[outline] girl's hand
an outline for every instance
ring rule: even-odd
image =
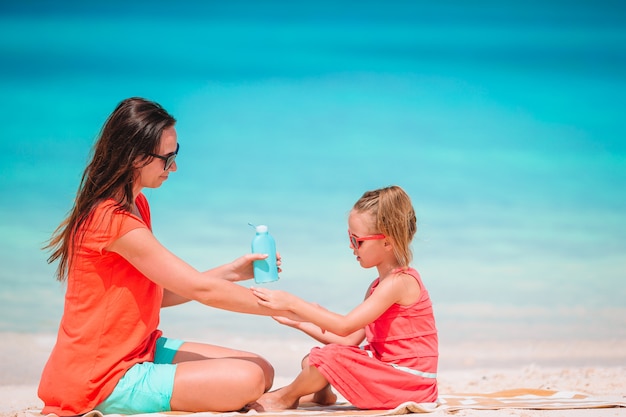
[[[250,289],[259,300],[259,304],[266,307],[276,310],[286,310],[293,311],[293,305],[298,299],[297,297],[287,292],[278,290],[270,290],[265,288],[255,287],[251,287]]]
[[[301,321],[295,320],[282,316],[272,316],[272,317],[275,321],[279,323],[296,329],[300,327]]]
[[[303,326],[309,326],[313,327],[316,331],[319,330],[322,334],[326,333],[324,329],[321,329],[317,326],[313,324],[302,319],[294,313],[294,315],[290,318],[282,316],[271,316],[275,321],[281,324],[300,330],[306,331]]]
[[[324,344],[328,344],[329,342],[323,339],[326,330],[321,328],[294,315],[295,317],[289,318],[282,316],[272,316],[273,319],[279,323],[295,329],[300,330]]]

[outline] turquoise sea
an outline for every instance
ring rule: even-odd
[[[152,209],[155,235],[177,255],[203,270],[247,253],[253,233],[247,222],[268,224],[284,259],[283,272],[276,286],[343,313],[359,303],[376,271],[360,269],[352,254],[346,235],[348,210],[364,191],[396,183],[411,194],[418,216],[419,231],[413,246],[415,263],[431,293],[443,341],[518,338],[626,340],[626,7],[618,1],[439,1],[241,1],[171,2],[159,1],[55,2],[27,1],[0,3],[0,332],[54,334],[62,311],[64,287],[55,280],[41,248],[70,208],[92,145],[106,117],[123,98],[139,95],[159,102],[176,117],[180,146],[178,169],[160,189],[146,190]],[[163,312],[163,326],[190,339],[216,330],[238,334],[285,334],[290,331],[269,320],[189,305]]]

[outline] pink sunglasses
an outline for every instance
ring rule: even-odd
[[[383,234],[378,234],[359,237],[353,234],[348,230],[349,239],[351,244],[354,249],[359,249],[361,245],[361,242],[368,240],[377,240],[384,239],[387,237]]]

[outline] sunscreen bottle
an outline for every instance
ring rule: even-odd
[[[254,227],[255,227],[256,233],[252,241],[251,247],[253,253],[260,253],[269,255],[266,259],[253,261],[254,275],[254,279],[255,283],[264,283],[277,281],[279,279],[276,255],[276,247],[274,239],[268,232],[268,227],[265,225],[260,225],[256,226],[249,224]]]

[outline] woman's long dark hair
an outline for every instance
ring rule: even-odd
[[[79,231],[87,220],[93,208],[99,203],[107,199],[113,199],[117,202],[118,210],[130,211],[133,204],[133,188],[136,170],[144,164],[148,163],[153,159],[148,154],[158,152],[159,143],[163,130],[174,125],[177,121],[157,103],[136,97],[122,100],[106,121],[92,151],[92,159],[83,173],[74,205],[68,216],[55,231],[45,248],[52,251],[47,263],[59,260],[56,277],[59,281],[65,281],[72,259],[73,247],[81,241],[82,236],[78,236]]]

